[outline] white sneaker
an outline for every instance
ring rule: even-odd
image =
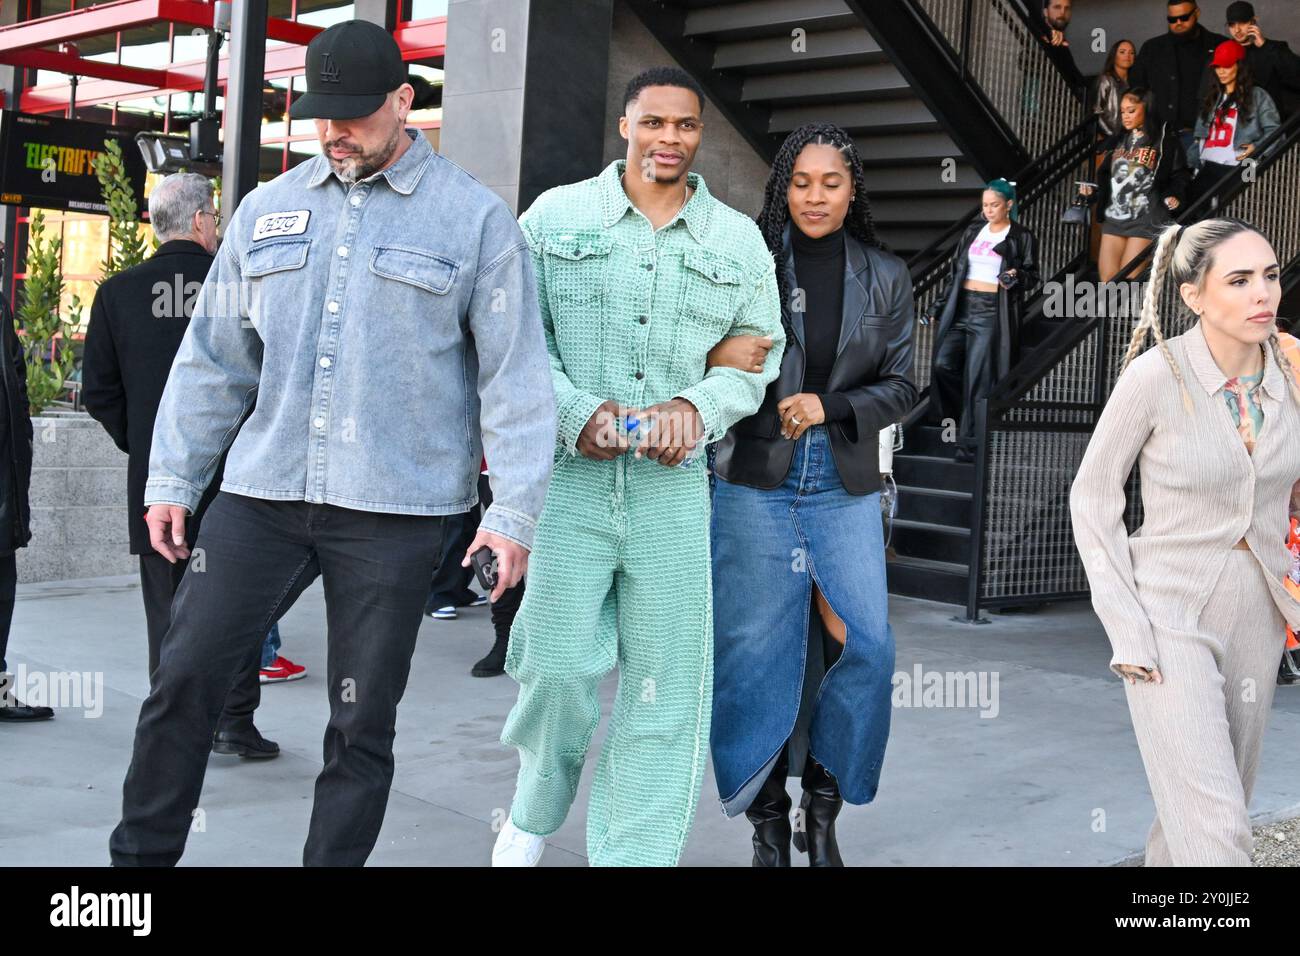
[[[521,831],[509,817],[497,837],[493,850],[491,866],[496,867],[530,867],[537,866],[544,851],[545,838]]]

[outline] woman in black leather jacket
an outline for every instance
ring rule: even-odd
[[[786,772],[803,774],[802,830],[792,838],[814,866],[842,866],[833,827],[843,800],[865,804],[875,797],[889,726],[894,647],[888,622],[884,547],[880,509],[879,432],[913,407],[918,393],[911,380],[913,305],[908,268],[875,239],[858,155],[849,135],[834,125],[809,125],[792,133],[776,156],[759,225],[775,258],[787,337],[779,378],[770,385],[759,412],[736,424],[717,446],[712,523],[715,660],[711,747],[724,810],[729,816],[744,811],[754,826],[754,866],[789,866],[792,835]],[[804,692],[810,618],[814,605],[828,634],[825,678]]]
[[[1038,284],[1037,244],[1033,233],[1013,219],[1015,187],[1002,178],[989,182],[982,195],[983,218],[971,224],[958,241],[944,291],[939,296],[930,314],[939,319],[933,345],[931,412],[936,419],[952,419],[958,422],[956,461],[973,461],[976,446],[975,417],[977,402],[987,397],[995,383],[1006,375],[1019,352],[1019,332],[1025,296]]]

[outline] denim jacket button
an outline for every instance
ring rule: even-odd
[[[335,301],[330,301],[327,306],[328,311],[331,313],[337,313],[339,309],[339,304]]]
[[[361,197],[358,195],[354,195],[350,198],[350,202],[354,207],[360,205],[361,201]]]
[[[313,420],[313,426],[319,429],[324,427],[325,422],[322,417],[318,417]]]
[[[327,356],[323,356],[319,359],[319,363],[322,368],[328,368],[332,365],[331,359]]]
[[[342,245],[338,247],[337,253],[341,257],[346,258],[348,254],[349,250],[346,245]]]

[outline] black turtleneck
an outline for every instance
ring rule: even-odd
[[[791,240],[797,283],[803,294],[804,322],[805,368],[802,391],[815,394],[821,399],[827,423],[852,418],[852,406],[842,394],[825,391],[836,356],[842,320],[845,266],[845,244],[843,227],[822,237],[809,237],[792,223]]]

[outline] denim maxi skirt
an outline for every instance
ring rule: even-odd
[[[844,650],[823,678],[812,708],[808,750],[835,778],[846,802],[865,805],[875,797],[890,725],[894,642],[889,622],[880,493],[856,496],[845,491],[834,463],[825,426],[812,426],[798,439],[787,476],[778,489],[762,490],[716,478],[711,519],[715,658],[711,748],[723,811],[730,817],[745,811],[761,787],[794,729],[800,710],[814,582],[848,630]]]

